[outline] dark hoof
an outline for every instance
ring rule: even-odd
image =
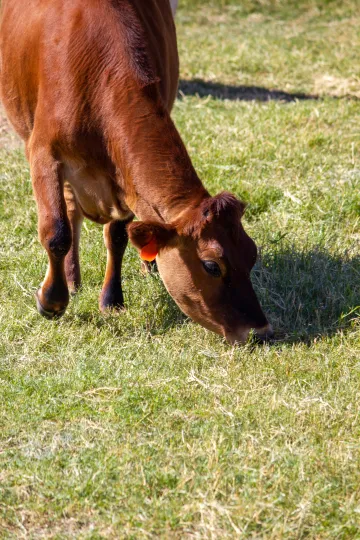
[[[103,288],[100,295],[99,302],[99,307],[101,312],[111,311],[112,310],[120,312],[124,310],[124,300],[122,291],[120,283],[110,283]]]
[[[114,303],[105,304],[99,303],[99,307],[101,312],[104,313],[113,311],[120,312],[118,313],[125,311],[126,308],[125,308],[124,304]]]
[[[36,301],[37,309],[40,314],[45,318],[49,320],[57,319],[61,317],[65,312],[66,311],[66,307],[60,310],[56,311],[49,311],[44,308],[41,304],[39,298],[38,293],[37,291],[35,295]]]

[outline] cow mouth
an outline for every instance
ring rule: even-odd
[[[260,328],[253,328],[249,326],[240,328],[235,331],[225,331],[224,336],[228,342],[232,345],[238,344],[242,345],[246,343],[249,337],[251,330],[255,331],[254,332],[254,337],[256,342],[261,343],[267,343],[271,341],[274,337],[274,332],[271,324],[269,323],[264,326]]]

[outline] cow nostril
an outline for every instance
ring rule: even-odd
[[[266,342],[274,338],[274,332],[272,327],[271,324],[267,324],[267,325],[261,328],[259,328],[255,330],[255,334],[258,340],[262,342]]]

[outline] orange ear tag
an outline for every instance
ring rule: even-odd
[[[150,262],[154,261],[158,253],[158,247],[155,238],[153,238],[149,243],[142,248],[140,252],[140,256],[142,260]]]

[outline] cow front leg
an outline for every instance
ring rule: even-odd
[[[122,261],[128,240],[126,226],[128,222],[120,221],[112,221],[104,226],[104,240],[107,251],[107,261],[105,277],[99,301],[100,310],[103,311],[107,309],[116,309],[121,310],[124,306],[124,302],[121,281],[121,271]]]
[[[76,197],[69,183],[65,181],[64,192],[67,210],[67,214],[71,227],[72,241],[70,249],[65,258],[65,271],[68,288],[71,294],[75,294],[81,285],[81,277],[79,255],[79,248],[81,229],[84,217],[82,212],[77,202]]]
[[[45,278],[36,295],[37,307],[40,314],[49,319],[62,316],[69,302],[69,295],[64,266],[65,257],[71,246],[71,229],[67,214],[61,175],[61,164],[53,157],[51,149],[34,145],[28,149],[33,188],[38,210],[38,229],[40,241],[47,252],[49,262]]]

